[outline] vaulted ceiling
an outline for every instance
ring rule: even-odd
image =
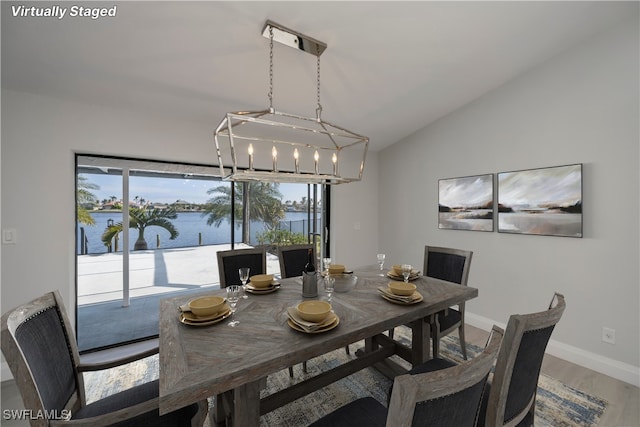
[[[326,43],[328,47],[321,57],[321,101],[324,119],[370,137],[372,150],[380,149],[395,142],[628,17],[638,13],[638,2],[554,2],[481,2],[394,1],[206,2],[84,2],[85,7],[117,7],[116,16],[96,19],[76,17],[52,18],[14,16],[14,5],[69,7],[78,3],[22,3],[2,1],[2,88],[17,90],[211,123],[212,131],[227,111],[265,109],[269,104],[269,40],[260,35],[267,18]],[[316,57],[278,44],[274,49],[274,106],[281,111],[314,116],[316,105]]]

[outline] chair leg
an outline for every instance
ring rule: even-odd
[[[304,373],[307,373],[307,361],[304,361],[303,364],[303,369]]]
[[[431,335],[433,351],[432,358],[436,358],[439,357],[439,344],[440,338],[439,331],[440,325],[437,316],[433,316],[431,323],[430,321],[431,327]]]
[[[294,374],[293,376],[293,368],[291,366],[288,368],[289,372],[289,376],[293,378]]]
[[[393,339],[394,337],[394,331],[395,329],[393,328],[388,330],[388,335],[390,339]]]
[[[459,339],[461,348],[461,352],[464,360],[467,360],[466,342],[465,337],[465,332],[464,323],[462,323],[459,328]]]
[[[345,350],[347,355],[350,355],[350,349],[348,344],[346,347],[345,345]]]

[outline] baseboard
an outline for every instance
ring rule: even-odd
[[[635,366],[628,364],[609,358],[551,339],[547,347],[547,353],[559,358],[630,384],[640,388],[640,367]],[[466,323],[486,331],[489,331],[494,324],[505,329],[506,325],[492,320],[466,311],[465,316]]]

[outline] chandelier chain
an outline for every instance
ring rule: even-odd
[[[321,118],[322,107],[320,99],[320,71],[321,73],[320,66],[320,55],[318,52],[317,57],[317,104],[316,115],[318,120],[322,119]],[[316,45],[316,51],[318,51],[318,47]]]
[[[270,40],[269,68],[269,95],[268,93],[270,107],[270,111],[273,111],[273,42],[274,38],[273,27],[271,26],[269,30]]]

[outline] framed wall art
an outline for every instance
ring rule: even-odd
[[[494,174],[486,174],[466,177],[442,179],[438,181],[439,191],[439,229],[447,229],[482,231],[494,231]]]
[[[498,232],[554,236],[577,237],[582,237],[582,164],[571,165],[498,173]]]

